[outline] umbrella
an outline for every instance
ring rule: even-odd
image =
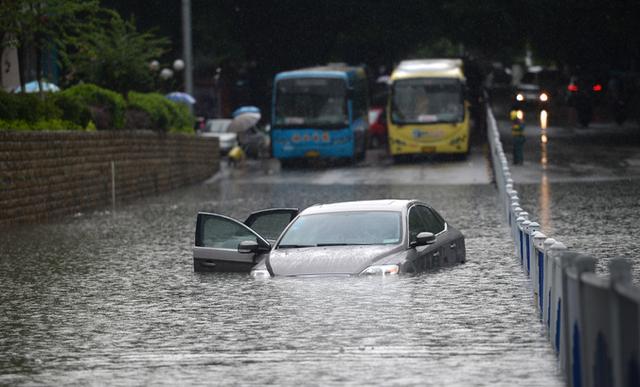
[[[240,133],[245,131],[257,124],[261,117],[261,113],[249,112],[241,113],[235,116],[232,121],[227,128],[227,132],[231,132]]]
[[[56,85],[52,83],[44,81],[41,81],[42,87],[43,92],[57,92],[61,89]],[[25,84],[25,93],[32,93],[40,91],[39,86],[37,80],[35,80]],[[17,93],[22,92],[21,86],[19,86],[13,91]]]
[[[168,94],[165,97],[175,102],[187,104],[194,105],[196,102],[195,98],[188,94],[183,92],[172,92]]]
[[[260,116],[261,112],[259,108],[255,106],[242,106],[234,111],[232,114],[232,117],[235,117],[241,114],[248,113],[256,113]]]

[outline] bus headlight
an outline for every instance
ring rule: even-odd
[[[539,99],[542,102],[547,102],[549,98],[547,94],[543,92],[543,93],[540,94]]]
[[[370,266],[364,270],[359,274],[363,275],[394,275],[399,273],[399,266],[394,264],[389,265],[374,265]]]

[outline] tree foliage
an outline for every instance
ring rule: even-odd
[[[115,90],[125,96],[128,90],[148,91],[154,88],[154,78],[149,68],[149,61],[160,58],[166,51],[170,41],[163,37],[158,37],[152,32],[138,32],[133,20],[124,20],[119,15],[114,13],[97,28],[82,36],[78,36],[71,40],[72,51],[63,56],[65,66],[70,72],[69,82],[76,82],[80,81],[94,84]]]
[[[18,48],[20,59],[19,64],[21,76],[22,89],[24,90],[25,79],[24,66],[25,52],[29,47],[36,52],[36,75],[39,83],[42,77],[41,61],[43,53],[54,48],[64,51],[70,37],[83,35],[95,27],[94,21],[101,9],[97,0],[3,0],[0,4],[0,38],[2,38],[3,46],[13,46]],[[7,36],[13,39],[6,40]]]

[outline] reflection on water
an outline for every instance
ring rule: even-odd
[[[544,109],[540,111],[540,125],[541,129],[547,129],[548,123],[548,112]]]
[[[334,187],[297,185],[288,187],[297,197],[283,197],[281,188],[243,184],[222,184],[182,190],[121,209],[117,214],[99,213],[56,224],[18,228],[0,235],[1,255],[0,330],[0,384],[98,384],[105,385],[175,384],[396,385],[564,385],[553,354],[537,319],[528,283],[512,254],[507,231],[501,220],[493,186]],[[288,278],[256,281],[239,274],[194,274],[191,253],[196,211],[206,209],[242,218],[254,209],[285,205],[303,207],[319,202],[392,196],[415,197],[429,202],[466,235],[468,263],[419,276],[348,278]]]

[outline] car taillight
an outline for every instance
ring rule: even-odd
[[[602,85],[600,84],[595,84],[592,89],[593,89],[594,92],[598,92],[602,91]]]
[[[567,88],[569,90],[567,91],[573,92],[577,92],[578,90],[578,86],[574,84],[569,84]]]

